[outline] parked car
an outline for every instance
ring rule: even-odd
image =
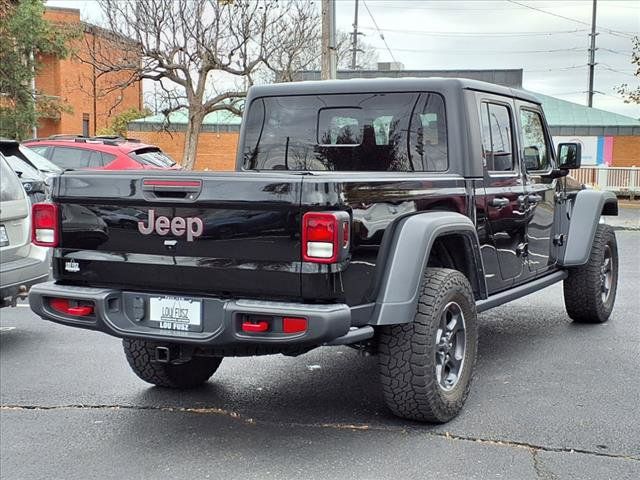
[[[6,139],[0,139],[0,153],[2,153],[12,169],[19,177],[24,189],[28,194],[30,199],[33,203],[44,201],[48,194],[48,188],[50,184],[50,178],[62,172],[61,169],[46,159],[27,147],[14,140]]]
[[[31,310],[45,319],[78,328],[97,330],[122,338],[125,355],[133,371],[143,380],[162,387],[191,388],[209,380],[225,357],[281,353],[298,356],[323,345],[346,345],[378,356],[382,395],[392,413],[411,420],[447,422],[460,411],[469,393],[478,347],[478,314],[550,286],[563,293],[567,315],[576,323],[606,323],[614,306],[618,277],[618,255],[615,231],[600,221],[601,215],[618,215],[617,199],[612,192],[581,189],[566,176],[580,166],[581,146],[577,143],[561,143],[556,154],[539,99],[527,92],[471,80],[432,78],[304,82],[256,86],[249,90],[234,172],[65,172],[54,179],[52,203],[36,204],[33,209],[57,218],[57,223],[34,222],[34,235],[55,249],[54,281],[35,286],[30,293]],[[83,232],[98,231],[90,240]]]
[[[36,152],[64,170],[94,169],[101,170],[159,169],[177,169],[181,168],[172,158],[156,146],[144,144],[137,140],[119,137],[54,136],[49,138],[28,140],[24,143]]]
[[[46,281],[49,275],[50,255],[50,249],[31,244],[31,205],[17,175],[11,169],[4,156],[0,152],[0,308],[15,304],[17,298],[26,294],[31,286],[37,283]]]

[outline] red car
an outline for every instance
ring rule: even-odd
[[[47,138],[28,140],[23,143],[36,152],[43,156],[62,169],[88,169],[111,170],[144,169],[181,169],[178,164],[158,147],[141,143],[136,140],[117,137],[87,137],[62,135]]]

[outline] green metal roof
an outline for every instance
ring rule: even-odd
[[[604,110],[589,107],[542,94],[531,92],[541,101],[548,123],[554,134],[579,135],[640,135],[640,120]],[[241,123],[241,117],[225,110],[220,110],[206,115],[203,124],[203,131],[238,131]],[[153,125],[157,127],[161,125],[167,126],[167,122],[163,114],[159,114],[131,121],[129,125],[131,130],[145,130]],[[168,125],[171,129],[182,130],[187,127],[187,112],[183,110],[169,114]]]
[[[188,116],[186,110],[169,113],[168,122],[163,114],[154,115],[135,120],[129,123],[134,123],[139,124],[143,123],[152,124],[162,124],[167,123],[174,125],[187,124]],[[203,124],[208,125],[240,125],[242,118],[226,110],[219,110],[206,115]]]
[[[546,118],[550,126],[559,127],[569,126],[572,127],[576,126],[587,127],[591,126],[608,127],[636,127],[640,126],[640,120],[629,117],[619,114],[602,110],[571,102],[538,93],[533,93],[542,103]]]

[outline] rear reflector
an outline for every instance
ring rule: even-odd
[[[307,318],[287,317],[283,317],[283,333],[299,333],[307,331]]]
[[[55,247],[58,245],[59,233],[59,220],[58,205],[51,203],[37,203],[32,206],[32,242],[36,245],[46,247]]]
[[[73,316],[87,316],[93,314],[94,310],[94,307],[90,305],[72,305],[69,299],[58,298],[54,298],[49,301],[51,307],[55,310],[61,313],[67,314]]]
[[[269,323],[266,321],[250,322],[252,321],[244,321],[241,326],[243,332],[254,333],[260,332],[264,332],[268,331],[269,327]]]

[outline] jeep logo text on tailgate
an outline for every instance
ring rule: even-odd
[[[156,212],[153,209],[148,211],[148,225],[145,225],[143,221],[138,221],[138,229],[143,235],[148,235],[154,232],[162,236],[166,235],[170,232],[173,235],[178,237],[186,234],[187,241],[192,241],[203,233],[203,220],[197,217],[175,217],[171,219],[165,216],[156,216]]]

